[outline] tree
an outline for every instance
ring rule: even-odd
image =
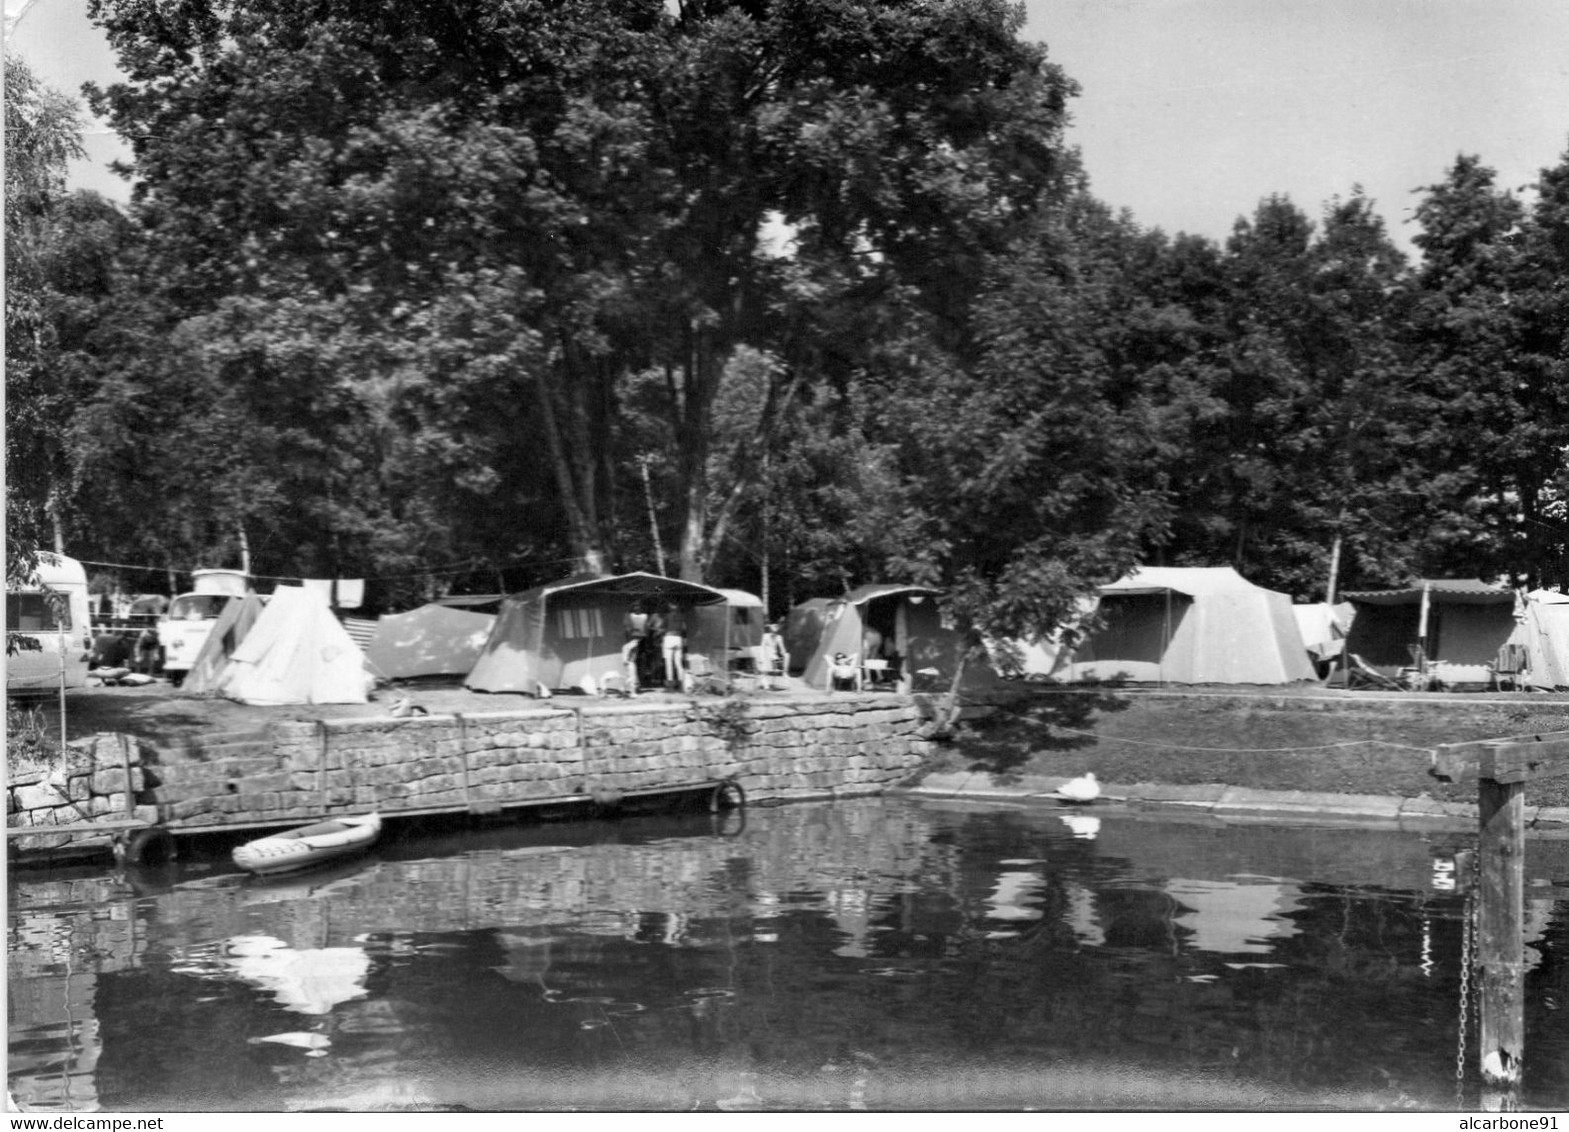
[[[15,580],[33,573],[33,553],[44,540],[45,522],[58,515],[59,498],[54,489],[62,470],[62,439],[71,408],[63,400],[50,364],[58,343],[52,322],[57,293],[44,260],[57,210],[65,197],[66,162],[82,155],[80,118],[74,101],[39,82],[23,58],[10,51],[5,68],[6,427],[5,431],[7,558],[7,579]]]
[[[1564,390],[1563,230],[1565,166],[1543,172],[1537,205],[1529,211],[1513,193],[1496,187],[1496,174],[1473,156],[1461,156],[1442,183],[1430,186],[1416,213],[1423,230],[1415,239],[1425,258],[1415,282],[1411,345],[1418,362],[1405,442],[1422,474],[1428,527],[1418,547],[1424,570],[1491,577],[1505,574],[1530,585],[1563,578],[1564,526],[1555,520],[1562,509],[1569,418]]]
[[[139,214],[167,259],[167,292],[210,353],[291,307],[290,330],[331,337],[340,413],[397,369],[397,412],[442,402],[485,431],[476,448],[496,463],[544,462],[555,481],[561,539],[590,570],[614,560],[632,459],[621,443],[621,394],[631,376],[651,370],[664,378],[658,406],[683,575],[703,575],[732,520],[746,484],[714,492],[713,426],[731,360],[745,347],[778,357],[755,432],[765,439],[801,381],[815,380],[802,329],[825,298],[885,284],[891,269],[955,308],[954,269],[1033,206],[1058,147],[1067,82],[1037,48],[1018,41],[1019,14],[995,0],[840,5],[798,0],[768,5],[688,3],[672,16],[656,1],[468,4],[436,13],[332,2],[308,11],[291,4],[149,6],[128,0],[97,0],[92,8],[119,52],[129,80],[94,97],[134,146]],[[265,350],[224,348],[223,370],[269,388],[270,404],[302,409],[325,372],[273,364]],[[760,232],[777,216],[793,226],[798,252],[788,263],[760,250]],[[529,427],[503,432],[490,406],[530,404]],[[458,431],[422,415],[420,441],[451,449]],[[344,439],[313,423],[318,448],[342,450]]]
[[[943,586],[956,624],[978,646],[980,635],[1039,637],[1073,620],[1079,596],[1131,569],[1145,544],[1159,540],[1171,513],[1160,451],[1164,435],[1164,412],[1140,368],[1126,358],[1120,254],[1138,238],[1129,219],[1111,217],[1103,207],[1078,194],[1035,223],[994,265],[974,309],[975,365],[969,368],[931,347],[935,332],[918,349],[924,361],[915,374],[888,390],[884,426],[898,436],[907,505],[914,513],[889,560],[905,576]]]

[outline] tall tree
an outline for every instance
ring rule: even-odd
[[[1441,183],[1429,187],[1416,213],[1423,230],[1415,239],[1425,258],[1416,282],[1411,346],[1419,362],[1406,440],[1425,482],[1428,526],[1419,543],[1424,570],[1485,576],[1508,575],[1531,584],[1563,579],[1564,530],[1555,519],[1562,508],[1569,420],[1564,389],[1563,215],[1565,210],[1564,166],[1544,172],[1536,206],[1529,211],[1514,193],[1496,186],[1496,174],[1475,156],[1461,156]]]
[[[59,209],[66,197],[65,177],[68,160],[82,155],[80,118],[75,101],[38,81],[23,57],[8,51],[5,68],[5,260],[6,376],[5,491],[8,580],[31,573],[34,549],[49,541],[52,526],[58,536],[59,485],[66,477],[63,437],[72,411],[51,362],[59,346],[54,317],[60,296],[46,259]]]
[[[1033,205],[1059,151],[1067,80],[1018,37],[1020,14],[996,0],[841,4],[796,0],[768,4],[688,3],[672,14],[654,0],[468,3],[445,9],[384,9],[336,0],[307,9],[273,0],[234,9],[200,0],[172,5],[94,0],[129,78],[96,98],[134,145],[140,212],[169,260],[168,288],[232,381],[246,366],[273,406],[324,451],[342,451],[346,439],[298,414],[327,407],[312,390],[329,381],[357,409],[385,366],[396,367],[402,404],[463,403],[493,461],[513,447],[547,463],[556,482],[562,538],[590,570],[614,560],[629,454],[619,448],[620,394],[632,373],[663,373],[662,415],[682,574],[702,575],[744,492],[711,490],[713,424],[730,360],[745,346],[782,360],[764,397],[759,438],[809,371],[796,344],[814,303],[885,276],[890,267],[955,307],[954,269]],[[257,338],[287,308],[292,332],[334,336],[328,368],[279,364]],[[760,234],[777,217],[793,226],[798,252],[792,263],[762,252]],[[523,429],[484,414],[481,406],[524,402],[534,407]]]

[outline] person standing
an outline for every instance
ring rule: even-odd
[[[780,680],[780,688],[785,686],[784,679],[788,676],[789,666],[789,654],[778,623],[770,623],[765,628],[765,632],[762,638],[760,654],[760,673],[765,687],[771,689],[775,688],[775,679]]]
[[[626,621],[626,641],[622,650],[623,671],[628,693],[635,693],[640,687],[639,656],[649,631],[650,616],[646,609],[638,606],[628,613]]]
[[[684,613],[674,604],[667,608],[664,621],[663,650],[665,680],[668,690],[681,690],[685,673],[684,666],[684,657],[686,626]]]

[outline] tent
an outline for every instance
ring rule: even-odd
[[[899,584],[874,584],[858,588],[842,598],[831,600],[824,610],[822,627],[805,662],[804,680],[812,687],[825,689],[832,656],[839,653],[858,657],[863,664],[870,659],[885,659],[903,687],[947,690],[965,646],[958,633],[944,624],[935,600],[941,591],[927,587]],[[986,661],[973,659],[966,664],[963,685],[973,691],[997,683],[997,675]]]
[[[478,660],[496,620],[494,615],[473,613],[439,604],[428,604],[409,612],[382,616],[375,624],[375,630],[365,647],[367,663],[373,673],[387,679],[400,679],[424,676],[467,675]]]
[[[1569,688],[1569,594],[1543,590],[1536,590],[1526,595],[1523,612],[1523,620],[1513,639],[1526,647],[1528,668],[1522,681],[1527,687],[1548,690]]]
[[[326,601],[318,592],[295,586],[279,586],[243,640],[235,648],[216,683],[216,690],[226,697],[243,703],[263,705],[342,703],[364,703],[368,701],[363,655],[331,612]]]
[[[248,635],[265,608],[266,600],[252,591],[231,599],[220,613],[181,684],[182,690],[193,693],[217,690],[232,655]]]
[[[1126,678],[1133,681],[1193,684],[1279,684],[1316,678],[1288,596],[1253,584],[1229,567],[1146,567],[1117,582],[1099,588],[1102,625],[1081,643],[1062,675],[1069,680]]]
[[[723,593],[709,586],[639,572],[616,576],[577,576],[505,598],[484,647],[464,686],[484,692],[519,692],[544,696],[556,689],[596,687],[607,676],[620,677],[628,616],[642,604],[675,605],[689,613],[696,607],[724,601]],[[725,658],[711,655],[709,660],[717,669]]]
[[[799,603],[791,608],[783,624],[781,633],[789,659],[790,674],[797,675],[803,671],[817,646],[831,607],[835,604],[834,599],[824,598],[812,598]]]
[[[1382,674],[1390,677],[1415,664],[1414,649],[1421,643],[1427,663],[1443,665],[1442,677],[1446,683],[1489,683],[1501,648],[1517,635],[1516,595],[1511,589],[1468,579],[1419,579],[1407,586],[1389,590],[1349,592],[1344,595],[1357,609],[1345,649]]]
[[[1326,676],[1331,672],[1336,658],[1341,654],[1347,634],[1355,616],[1355,607],[1349,602],[1340,602],[1333,605],[1321,602],[1294,604],[1292,608],[1302,640],[1319,675]]]
[[[761,646],[766,621],[763,603],[760,598],[746,591],[722,588],[717,591],[725,597],[723,603],[695,607],[691,612],[692,623],[688,634],[688,651],[733,661],[746,658],[755,659]]]

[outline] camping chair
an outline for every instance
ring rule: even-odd
[[[1511,643],[1502,646],[1499,650],[1495,662],[1489,666],[1493,690],[1499,690],[1507,683],[1512,690],[1519,690],[1521,686],[1521,675],[1529,669],[1529,655],[1525,646],[1519,644]]]
[[[858,692],[862,690],[862,672],[858,654],[851,654],[841,662],[830,661],[827,670],[827,692],[834,692],[841,684],[848,685],[848,690]]]
[[[1399,681],[1378,671],[1357,654],[1346,652],[1347,663],[1347,688],[1374,687],[1386,690],[1403,691],[1407,690]]]
[[[893,688],[897,686],[898,674],[887,659],[867,659],[861,666],[862,682],[864,686],[872,688]]]

